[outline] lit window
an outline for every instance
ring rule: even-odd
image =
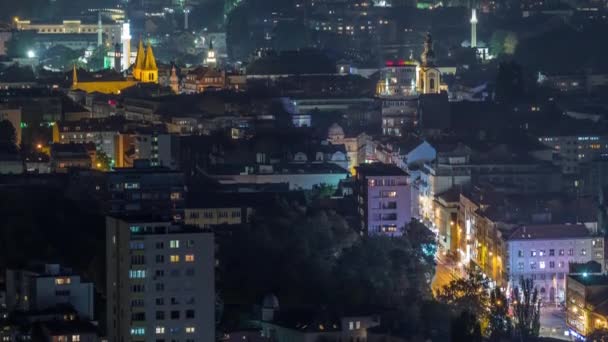
[[[170,248],[179,248],[179,240],[171,240],[170,243]]]
[[[165,332],[165,328],[162,326],[157,326],[155,330],[156,332],[156,334],[164,334]]]
[[[72,335],[72,341],[75,342],[79,342],[80,340],[80,335]]]
[[[192,254],[189,254],[185,255],[185,261],[188,262],[193,262],[194,260],[194,255]]]
[[[195,327],[186,327],[185,329],[186,333],[194,333],[195,331]]]
[[[539,264],[539,268],[541,269],[545,269],[545,261],[540,261]]]
[[[361,324],[360,321],[356,321],[355,326],[356,329],[360,329],[361,328]]]
[[[170,257],[170,261],[171,263],[175,263],[179,262],[180,258],[179,255],[171,255]]]
[[[146,271],[144,270],[130,270],[129,273],[129,278],[134,279],[141,279],[146,277]]]
[[[146,335],[145,334],[145,328],[141,327],[137,328],[131,328],[130,333],[131,331],[131,335],[140,336]]]
[[[66,285],[71,283],[71,279],[69,278],[55,278],[55,284],[58,285]]]
[[[349,322],[349,330],[353,330],[354,328],[354,322],[350,321],[352,322]]]

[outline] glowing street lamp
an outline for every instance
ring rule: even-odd
[[[28,50],[27,53],[27,57],[30,58],[35,58],[36,56],[35,52],[32,50]]]

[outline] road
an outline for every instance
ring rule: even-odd
[[[435,275],[433,279],[432,286],[433,292],[436,292],[451,281],[458,277],[457,272],[453,270],[455,266],[443,258],[438,256],[436,259],[436,266]]]
[[[547,304],[541,308],[541,312],[540,323],[541,321],[540,336],[543,337],[550,337],[562,340],[568,341],[572,341],[570,337],[564,335],[564,331],[567,329],[565,319],[565,312],[551,304]]]

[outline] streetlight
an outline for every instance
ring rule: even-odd
[[[35,52],[32,50],[28,50],[27,53],[27,57],[30,58],[35,58],[36,56]]]

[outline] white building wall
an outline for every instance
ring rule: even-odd
[[[383,235],[398,236],[403,234],[405,228],[410,222],[412,218],[412,211],[411,186],[407,181],[407,176],[368,176],[367,203],[368,218],[367,226],[369,235]]]
[[[564,300],[565,288],[565,279],[569,269],[569,263],[585,263],[593,260],[593,237],[570,239],[532,240],[524,241],[514,240],[508,241],[509,279],[511,286],[518,286],[520,277],[531,278],[544,300],[551,300],[551,292],[555,291],[556,298],[560,301]]]

